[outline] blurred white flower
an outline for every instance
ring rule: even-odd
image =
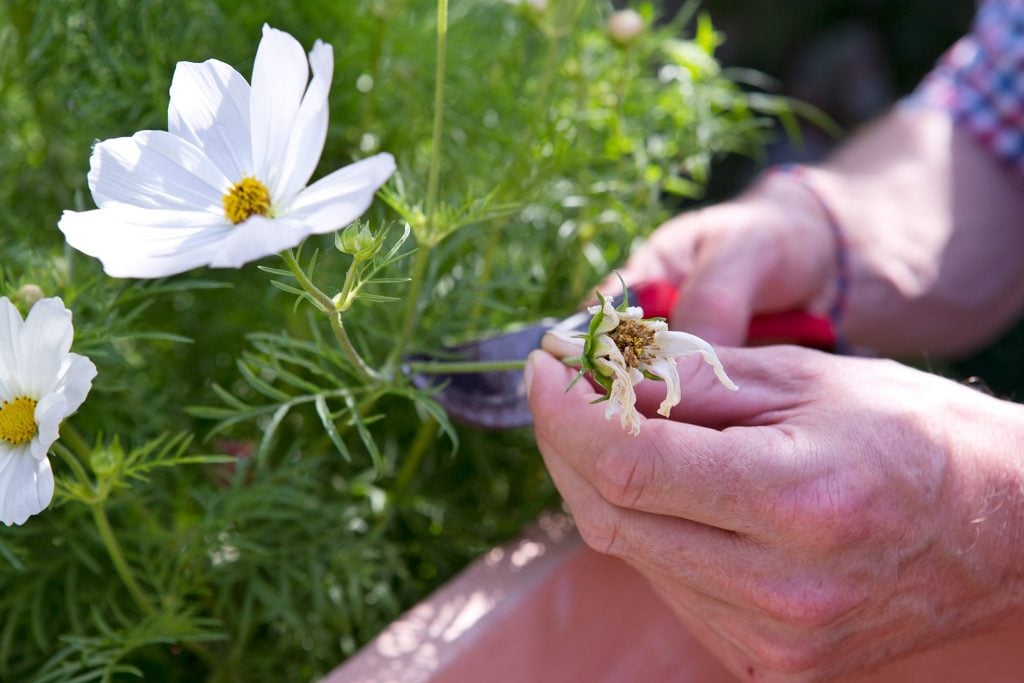
[[[625,9],[614,12],[609,18],[606,24],[606,31],[611,40],[620,46],[627,46],[642,34],[646,27],[645,21],[639,13],[631,9]]]
[[[385,152],[341,168],[306,187],[323,150],[328,124],[328,95],[334,67],[332,47],[318,40],[307,58],[300,44],[290,35],[265,25],[254,63],[251,87],[237,71],[216,59],[202,63],[178,62],[170,89],[168,131],[141,131],[131,137],[100,141],[92,151],[89,185],[98,209],[84,212],[65,211],[58,225],[71,246],[100,259],[110,276],[148,278],[170,275],[201,266],[234,267],[295,246],[310,234],[329,233],[352,222],[368,208],[376,191],[394,172],[394,158]]]
[[[625,307],[619,310],[612,306],[611,301],[599,296],[601,304],[588,308],[593,317],[585,342],[583,365],[608,392],[607,396],[606,419],[619,414],[621,426],[635,435],[640,431],[641,417],[635,406],[636,398],[634,386],[648,376],[662,380],[666,383],[666,396],[659,406],[658,413],[667,417],[672,409],[681,399],[680,381],[675,359],[698,354],[712,367],[718,380],[729,389],[734,391],[739,389],[729,378],[711,345],[694,335],[678,331],[670,331],[664,321],[644,319],[642,307]]]
[[[47,454],[50,447],[57,439],[61,421],[80,407],[89,391],[97,370],[89,358],[69,352],[73,336],[71,313],[59,298],[45,298],[35,303],[24,320],[11,302],[4,296],[0,301],[0,522],[6,525],[20,524],[49,506],[54,490],[54,480]]]

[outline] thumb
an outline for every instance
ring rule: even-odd
[[[700,261],[694,270],[680,286],[679,294],[670,319],[671,327],[689,332],[715,344],[741,347],[746,341],[757,284],[755,269],[743,264],[741,259],[728,259],[712,257]]]
[[[524,382],[530,407],[534,417],[535,426],[540,430],[542,426],[558,428],[553,423],[557,422],[565,412],[567,402],[587,404],[600,397],[594,390],[589,381],[582,379],[568,389],[579,370],[567,366],[546,351],[536,350],[529,355],[524,371]],[[593,405],[594,418],[604,421],[602,406]]]

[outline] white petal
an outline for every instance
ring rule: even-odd
[[[323,234],[348,225],[365,212],[372,202],[377,189],[386,182],[395,169],[394,157],[387,153],[382,153],[344,167],[320,179],[298,194],[286,213],[288,219],[302,222],[310,227],[310,233]]]
[[[59,222],[59,227],[72,247],[101,260],[108,275],[115,277],[152,278],[168,276],[208,264],[218,249],[218,243],[234,229],[226,218],[202,211],[177,211],[150,209],[138,209],[116,205],[107,208],[84,212],[65,211]]]
[[[21,336],[21,363],[18,369],[18,373],[21,379],[21,390],[33,398],[38,398],[52,389],[56,385],[61,365],[70,349],[73,337],[72,315],[59,298],[47,298],[39,301],[32,307],[24,323]]]
[[[648,371],[664,380],[666,387],[666,397],[661,403],[657,412],[667,418],[670,414],[671,409],[681,401],[681,389],[677,366],[673,359],[662,358],[646,367]]]
[[[695,354],[700,354],[705,362],[713,368],[716,376],[721,383],[729,389],[734,391],[738,388],[727,375],[713,348],[709,343],[694,335],[678,331],[662,331],[655,334],[655,344],[659,349],[658,355],[667,358],[679,358]]]
[[[44,395],[36,406],[34,416],[37,425],[38,433],[29,444],[31,455],[37,459],[44,459],[52,445],[59,437],[59,427],[62,420],[73,411],[68,409],[68,404],[64,397],[56,393]]]
[[[301,223],[287,219],[270,219],[255,215],[236,226],[217,244],[217,249],[210,261],[210,266],[237,268],[244,264],[282,251],[296,246],[310,234],[308,227]]]
[[[332,46],[317,40],[309,56],[313,77],[307,89],[295,118],[283,161],[283,172],[276,193],[272,193],[274,203],[289,204],[293,198],[308,182],[319,161],[326,138],[328,125],[328,95],[333,74],[334,59]]]
[[[57,385],[56,390],[63,397],[67,404],[65,416],[73,413],[81,406],[91,388],[92,382],[98,373],[96,367],[89,358],[70,352],[64,359]]]
[[[225,175],[192,143],[165,131],[141,131],[129,138],[119,138],[103,141],[94,148],[90,162],[89,184],[96,206],[103,207],[111,201],[146,208],[222,211],[224,194],[231,186]]]
[[[209,60],[202,63],[178,62],[170,88],[170,103],[168,113],[168,131],[195,144],[233,183],[254,173],[251,150],[249,111],[250,88],[244,77],[230,66],[217,60]]]
[[[306,86],[309,71],[305,53],[299,43],[291,35],[264,25],[262,38],[258,47],[253,70],[250,109],[252,156],[256,177],[266,184],[273,198],[279,198],[284,169],[283,165],[293,124]]]
[[[21,346],[20,342],[21,332],[24,323],[18,310],[7,297],[1,297],[0,302],[0,403],[17,397],[23,393],[17,371],[21,364]]]
[[[606,404],[605,415],[607,420],[618,413],[620,417],[620,425],[634,435],[638,434],[640,429],[641,417],[635,407],[636,397],[634,386],[637,380],[633,373],[629,371],[622,365],[602,359],[596,359],[597,365],[612,374],[613,380],[609,399]]]
[[[644,314],[642,307],[636,306],[627,306],[625,310],[619,313],[622,320],[638,320],[643,318]]]
[[[10,449],[0,444],[0,522],[6,525],[21,525],[31,516],[40,512],[48,506],[52,499],[54,488],[54,481],[50,464],[47,458],[39,459],[33,458],[25,448]]]

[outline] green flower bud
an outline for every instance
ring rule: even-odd
[[[378,247],[378,243],[365,223],[350,226],[341,232],[336,239],[336,246],[339,251],[351,255],[357,260],[368,260],[374,255]]]

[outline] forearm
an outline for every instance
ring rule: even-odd
[[[941,420],[947,437],[949,463],[954,463],[945,482],[951,509],[959,509],[959,513],[951,515],[949,531],[955,540],[949,550],[963,565],[961,586],[935,586],[940,591],[976,590],[971,599],[954,606],[950,616],[960,620],[969,632],[992,627],[1018,627],[1024,624],[1024,405],[978,395],[970,401],[947,401]]]
[[[897,110],[850,141],[822,166],[810,170],[810,182],[835,214],[842,228],[849,254],[850,286],[842,330],[854,345],[865,345],[879,352],[957,354],[984,344],[1006,328],[1024,310],[1024,268],[1019,267],[1024,249],[1024,185],[966,133],[957,129],[945,113],[923,108]]]

